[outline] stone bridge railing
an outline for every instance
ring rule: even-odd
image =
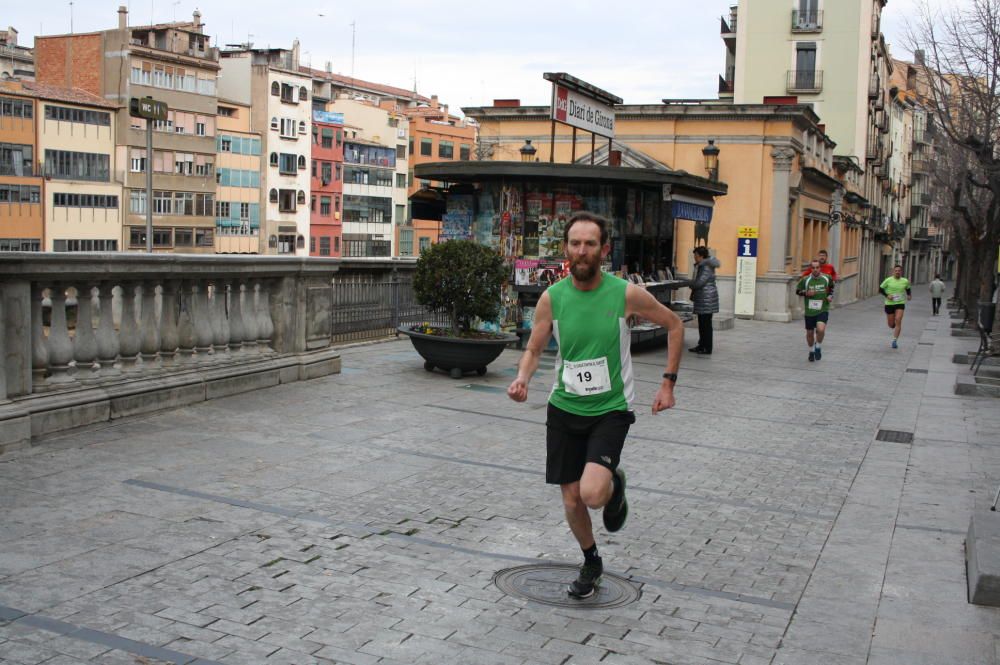
[[[33,437],[88,424],[338,372],[341,359],[333,346],[332,313],[336,283],[393,281],[400,267],[412,269],[412,263],[389,260],[349,260],[285,257],[116,254],[0,254],[0,451],[30,442]]]

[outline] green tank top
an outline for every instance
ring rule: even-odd
[[[603,272],[599,287],[590,291],[581,291],[574,286],[569,277],[548,288],[553,318],[553,332],[559,348],[556,365],[556,377],[549,399],[550,404],[570,413],[587,416],[600,415],[613,411],[631,410],[634,399],[634,385],[630,352],[630,332],[625,319],[625,296],[627,281]]]

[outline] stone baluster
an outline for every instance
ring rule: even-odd
[[[43,311],[45,296],[45,290],[39,283],[32,286],[31,314],[32,318],[32,391],[46,390],[49,359],[47,342],[43,322]]]
[[[192,316],[194,299],[191,282],[185,280],[180,283],[179,296],[179,303],[180,309],[177,322],[179,364],[188,365],[195,361],[196,332]]]
[[[242,318],[244,326],[243,343],[244,354],[254,356],[259,355],[259,350],[257,346],[257,320],[255,291],[256,285],[249,281],[245,286],[244,298],[242,308]]]
[[[179,344],[179,338],[177,322],[177,302],[178,280],[166,280],[161,287],[160,338],[161,336],[160,352],[161,364],[165,367],[173,367],[176,363],[175,357]]]
[[[147,371],[155,370],[159,367],[158,356],[161,344],[160,331],[156,315],[156,284],[153,280],[142,283],[141,318],[141,353],[143,369]]]
[[[121,285],[122,297],[121,323],[119,329],[119,342],[122,370],[126,372],[135,372],[139,370],[137,364],[141,343],[140,331],[136,318],[135,304],[136,298],[136,283],[132,281],[126,281]]]
[[[47,340],[49,363],[51,376],[49,380],[51,384],[64,384],[73,382],[73,378],[70,374],[70,363],[73,359],[73,347],[68,332],[66,313],[66,286],[56,282],[50,290],[50,297],[52,305],[49,333]]]
[[[215,361],[220,362],[228,357],[228,336],[225,331],[224,324],[226,317],[226,292],[225,285],[217,281],[211,285],[210,320],[213,336],[213,352]]]
[[[100,282],[97,286],[97,292],[99,307],[99,319],[97,335],[97,354],[100,365],[100,376],[105,377],[116,376],[120,374],[120,370],[115,365],[117,361],[119,352],[119,340],[117,331],[115,330],[113,314],[114,286],[112,282]]]
[[[229,347],[232,354],[238,354],[242,353],[245,330],[242,301],[242,285],[239,280],[231,280],[230,285],[229,319],[230,323]]]
[[[198,363],[206,363],[210,361],[209,354],[212,349],[213,337],[211,305],[208,298],[208,283],[202,282],[194,285],[192,300],[194,306],[192,316],[195,329],[195,336],[197,359]]]
[[[220,307],[219,314],[222,331],[222,339],[226,340],[223,349],[223,354],[222,358],[229,359],[232,357],[229,346],[229,342],[231,333],[231,317],[229,296],[227,292],[227,286],[223,281],[219,285]]]
[[[93,286],[90,284],[77,290],[77,311],[76,330],[73,344],[78,380],[87,380],[96,378],[99,365],[95,367],[95,361],[98,355],[98,346],[93,327]]]
[[[261,353],[270,353],[272,350],[271,345],[274,329],[269,306],[269,295],[270,283],[267,281],[258,281],[257,317],[258,323],[257,329],[258,345]]]

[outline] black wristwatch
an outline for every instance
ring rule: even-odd
[[[665,379],[669,379],[674,383],[676,384],[677,380],[677,373],[673,373],[665,372],[667,373],[663,373],[662,377]]]

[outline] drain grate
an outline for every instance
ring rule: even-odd
[[[913,439],[913,433],[909,432],[892,430],[879,430],[875,440],[890,442],[901,443],[912,443]]]
[[[908,373],[924,374],[928,374],[928,369],[923,369],[909,368],[905,370]]]
[[[596,594],[586,599],[576,599],[569,597],[566,591],[568,585],[577,575],[580,567],[566,564],[548,563],[544,564],[533,564],[501,570],[494,575],[494,584],[503,592],[509,595],[545,604],[550,606],[593,609],[616,608],[627,605],[639,599],[641,595],[640,590],[624,577],[605,572]]]

